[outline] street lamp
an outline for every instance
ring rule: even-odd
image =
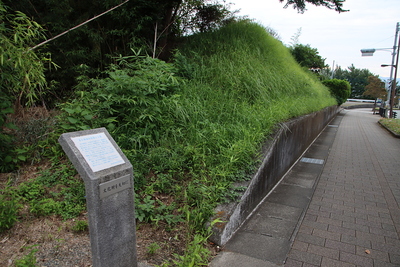
[[[398,62],[399,58],[400,38],[399,37],[397,48],[396,45],[400,28],[400,23],[398,22],[397,21],[396,28],[396,29],[394,41],[394,45],[392,51],[392,62],[390,65],[386,64],[382,64],[381,67],[385,67],[390,66],[391,68],[390,76],[391,86],[389,89],[390,102],[389,103],[390,107],[390,111],[389,116],[391,119],[393,117],[393,113],[394,99],[396,87],[397,71]],[[383,48],[381,49],[361,49],[362,56],[373,56],[373,53],[377,50],[387,50],[391,48]],[[396,47],[397,49],[397,57],[396,62],[395,64],[396,51]],[[395,70],[394,77],[392,81],[393,71],[394,70]]]
[[[391,69],[395,68],[394,78],[391,85],[390,104],[390,110],[389,117],[392,118],[393,118],[393,113],[394,99],[396,90],[397,80],[397,71],[399,58],[400,46],[400,39],[399,37],[399,42],[397,47],[397,51],[396,62],[393,66],[393,64],[389,65],[385,64],[382,64],[381,67],[385,67],[390,66],[393,68]],[[397,23],[397,26],[399,26],[399,23]]]
[[[373,56],[373,53],[377,50],[375,49],[361,49],[362,56]]]

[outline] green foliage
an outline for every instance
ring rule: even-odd
[[[329,80],[325,80],[321,83],[328,87],[331,92],[332,96],[334,96],[336,99],[339,106],[345,102],[350,95],[351,91],[351,86],[349,82],[345,80],[333,79]]]
[[[205,32],[218,29],[220,27],[225,23],[230,21],[233,19],[232,14],[227,7],[222,4],[216,3],[201,3],[207,1],[198,1],[194,8],[195,12],[194,16],[188,18],[191,32]]]
[[[15,266],[16,267],[33,267],[37,266],[36,263],[36,257],[35,253],[39,250],[37,249],[31,248],[34,247],[35,246],[30,246],[31,250],[30,251],[27,255],[20,259],[15,260],[14,264]]]
[[[285,8],[286,8],[291,5],[292,5],[294,9],[297,9],[299,13],[303,13],[306,9],[306,3],[310,3],[317,6],[323,6],[336,11],[340,13],[341,12],[347,12],[348,10],[343,9],[343,4],[346,0],[286,0],[285,6]],[[280,2],[284,2],[285,0],[279,0]]]
[[[56,125],[56,121],[53,117],[49,116],[41,116],[43,117],[34,118],[34,117],[28,120],[19,121],[17,120],[13,122],[17,126],[16,135],[16,141],[20,144],[24,144],[25,146],[29,146],[36,145],[38,142],[45,141],[50,133],[55,130]]]
[[[297,44],[292,47],[290,47],[290,51],[293,56],[300,65],[308,69],[322,69],[326,67],[325,60],[320,56],[318,51],[316,48],[312,48],[308,45]]]
[[[77,233],[88,231],[89,225],[88,227],[88,222],[83,220],[77,220],[73,226],[72,225],[72,230]]]
[[[0,23],[0,64],[1,68],[0,75],[2,82],[0,86],[1,91],[6,92],[12,96],[13,100],[17,100],[17,103],[23,105],[32,105],[45,94],[46,82],[44,74],[44,62],[49,60],[29,49],[32,44],[43,37],[41,26],[27,17],[24,13],[17,11],[13,14],[9,13],[3,3],[0,3],[0,21],[4,23]]]
[[[21,184],[18,188],[18,197],[22,198],[23,201],[30,201],[34,200],[39,199],[44,195],[45,190],[43,186],[43,185],[34,181],[29,181],[31,182],[26,182]]]
[[[232,187],[228,189],[230,190],[227,190],[224,196],[225,200],[223,200],[227,203],[234,201],[238,201],[239,200],[238,197],[240,197],[246,189],[248,187],[244,187],[242,186],[238,187],[230,186]]]
[[[17,129],[15,125],[7,121],[7,114],[20,112],[22,107],[27,106],[31,106],[39,100],[43,100],[42,98],[46,91],[46,80],[44,74],[45,69],[44,64],[51,61],[44,56],[29,49],[29,46],[39,39],[43,37],[41,26],[27,17],[24,13],[17,11],[15,13],[9,12],[6,6],[0,1],[0,78],[2,82],[0,86],[0,170],[2,172],[15,170],[20,164],[26,160],[26,149],[16,148],[14,141],[10,134],[10,129],[15,130]],[[4,130],[8,127],[8,131]]]
[[[64,219],[74,218],[80,214],[85,208],[85,193],[83,183],[79,177],[76,177],[76,172],[71,165],[67,165],[59,164],[60,165],[55,165],[50,169],[45,170],[39,177],[20,184],[18,187],[13,188],[12,193],[14,200],[28,206],[31,213],[36,216],[46,216],[54,214],[59,215]]]
[[[151,196],[147,196],[141,200],[136,194],[135,201],[135,215],[137,219],[141,222],[153,222],[157,224],[160,221],[164,221],[169,225],[173,225],[183,221],[182,217],[178,215],[173,215],[173,213],[176,208],[175,204],[166,205],[159,200],[154,200]]]
[[[168,149],[168,144],[161,146],[162,140],[174,139],[180,134],[181,128],[176,122],[176,116],[187,116],[183,114],[177,114],[180,108],[178,91],[181,78],[175,75],[176,70],[172,64],[168,64],[162,61],[148,57],[133,56],[120,58],[117,65],[113,65],[107,73],[108,78],[102,79],[82,79],[78,87],[77,98],[70,102],[64,104],[60,107],[64,112],[59,119],[62,128],[70,131],[101,127],[106,127],[133,162],[142,162],[147,161],[143,157],[159,156],[151,149],[162,150]],[[170,166],[169,158],[163,158],[159,164],[166,167]],[[135,176],[135,183],[138,187],[143,184],[140,180],[141,174]],[[140,165],[136,169],[141,173],[141,168],[148,168],[148,166]]]
[[[17,116],[6,116],[14,111],[9,101],[3,101],[0,105],[6,107],[6,108],[0,110],[0,126],[3,125],[0,131],[0,172],[12,172],[28,162],[32,164],[38,162],[43,159],[44,155],[48,154],[49,148],[54,151],[57,147],[53,139],[56,126],[56,120],[48,114],[44,108],[37,108],[24,110],[25,115],[21,117]],[[39,111],[45,111],[46,114],[33,113],[32,110]]]
[[[65,113],[61,119],[64,123],[60,126],[68,131],[94,128],[102,126],[117,134],[122,134],[120,140],[128,146],[122,145],[127,149],[145,147],[160,138],[160,128],[167,120],[164,114],[179,96],[173,94],[179,84],[179,78],[175,76],[173,66],[162,61],[148,57],[142,58],[126,57],[119,59],[119,65],[112,65],[109,71],[107,71],[108,78],[102,79],[93,79],[81,81],[77,88],[81,90],[77,92],[77,98],[72,101],[61,106]],[[134,129],[138,131],[128,137],[125,135]]]
[[[19,206],[15,199],[11,197],[7,197],[3,189],[0,192],[0,233],[11,228],[17,221],[17,218]]]
[[[210,252],[204,245],[207,241],[208,236],[207,238],[201,235],[196,234],[193,238],[193,239],[188,245],[184,255],[182,256],[176,255],[176,256],[178,260],[174,262],[174,266],[181,267],[207,266],[208,264],[209,258],[211,253]]]
[[[38,216],[46,216],[58,213],[61,207],[60,206],[60,202],[56,202],[55,200],[50,198],[46,198],[46,199],[35,201],[31,201],[30,204],[30,212],[35,215]]]
[[[154,205],[155,201],[153,200],[151,196],[147,196],[147,197],[143,199],[143,203],[140,203],[138,199],[139,198],[135,198],[135,217],[140,221],[145,221],[149,222],[153,216],[154,210]]]
[[[184,78],[188,79],[192,79],[194,74],[196,65],[190,62],[189,63],[189,59],[181,54],[179,50],[177,50],[174,55],[174,66],[176,67],[177,71],[177,75]]]
[[[0,168],[3,172],[6,172],[13,171],[20,167],[27,159],[27,155],[28,149],[26,148],[15,148],[15,147],[9,151],[7,155],[2,162],[2,164]]]
[[[5,129],[15,129],[15,125],[7,122],[7,115],[14,112],[11,102],[4,94],[3,96],[3,91],[0,91],[0,172],[4,172],[9,171],[15,169],[10,163],[13,159],[13,136]]]
[[[350,83],[351,87],[351,92],[350,97],[353,98],[362,98],[364,93],[366,89],[364,88],[367,86],[368,82],[368,77],[371,76],[375,76],[367,69],[357,69],[353,64],[346,69],[337,68],[334,73],[334,78],[342,80],[346,80]]]
[[[193,31],[215,29],[232,17],[226,4],[211,3],[207,0],[184,1],[168,0],[155,0],[151,1],[129,1],[120,7],[88,24],[71,31],[65,36],[56,39],[48,43],[44,49],[52,54],[52,60],[62,66],[57,72],[49,70],[45,73],[49,79],[57,81],[51,89],[51,94],[48,94],[46,100],[53,103],[71,95],[71,89],[75,84],[75,78],[82,74],[82,64],[86,66],[85,75],[96,77],[107,68],[110,63],[115,63],[113,56],[120,55],[129,55],[131,48],[142,49],[148,53],[167,60],[175,47],[179,37]],[[13,9],[21,11],[42,25],[46,25],[46,40],[59,33],[66,31],[87,20],[121,3],[121,1],[113,0],[88,0],[84,2],[64,0],[55,1],[51,0],[21,0],[17,1],[5,0],[3,1]],[[156,42],[154,45],[154,37],[156,37]],[[54,94],[59,98],[56,100]]]
[[[147,253],[151,255],[153,255],[160,249],[161,249],[160,245],[155,242],[153,243],[151,243],[147,248]]]

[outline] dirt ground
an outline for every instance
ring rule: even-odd
[[[19,221],[10,229],[0,234],[0,267],[7,266],[14,266],[15,259],[20,259],[27,255],[33,250],[37,250],[35,254],[37,261],[37,266],[53,266],[78,267],[91,266],[91,253],[89,231],[78,232],[72,230],[77,221],[87,221],[87,217],[85,213],[79,217],[68,220],[64,220],[58,216],[36,217],[30,214],[23,208],[19,215]],[[156,225],[152,225],[138,222],[136,227],[137,243],[137,251],[138,261],[147,263],[151,265],[160,265],[166,261],[172,262],[175,258],[174,254],[183,255],[186,247],[188,233],[184,225],[176,225],[171,229],[161,222]],[[28,166],[26,170],[22,170],[17,182],[20,183],[29,179],[35,176],[35,171],[38,166]],[[0,174],[0,187],[2,189],[8,179],[8,174]]]
[[[32,249],[37,249],[36,255],[38,266],[91,266],[90,249],[90,241],[87,233],[76,234],[71,231],[68,226],[71,222],[66,221],[64,222],[55,217],[48,217],[46,218],[37,218],[19,222],[11,229],[0,236],[0,249],[1,247],[0,260],[1,266],[12,266],[16,259],[20,259],[29,253]]]
[[[32,249],[37,249],[36,256],[37,262],[37,266],[49,266],[82,267],[91,266],[91,255],[90,240],[88,231],[81,233],[77,233],[71,230],[75,220],[84,220],[85,216],[71,220],[63,221],[59,218],[53,216],[44,218],[35,218],[17,223],[12,229],[0,235],[0,266],[12,266],[16,259],[20,259],[31,252]],[[186,245],[185,232],[180,230],[166,231],[162,226],[156,227],[145,224],[139,224],[137,232],[137,251],[138,261],[147,263],[153,265],[161,265],[164,261],[174,259],[174,254],[183,254]]]

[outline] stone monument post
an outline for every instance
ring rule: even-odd
[[[135,215],[134,204],[133,169],[131,164],[105,128],[95,129],[61,134],[59,141],[63,149],[83,179],[85,184],[87,209],[88,209],[89,229],[91,244],[93,267],[108,267],[112,266],[125,267],[137,267]]]

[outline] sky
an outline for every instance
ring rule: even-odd
[[[374,74],[383,77],[390,77],[391,67],[381,67],[381,64],[392,64],[392,51],[395,41],[396,23],[400,21],[400,0],[345,0],[343,7],[349,12],[339,13],[322,6],[317,7],[308,3],[307,11],[300,15],[293,7],[284,8],[284,3],[280,3],[279,0],[231,0],[231,11],[240,9],[239,16],[245,16],[264,26],[271,28],[278,33],[282,42],[286,45],[292,44],[292,39],[301,27],[301,33],[297,43],[316,48],[321,56],[330,67],[335,67],[339,66],[344,69],[353,64],[358,69],[368,69]],[[372,57],[362,57],[360,50],[366,48],[372,48],[379,49],[388,48],[388,50],[377,50]]]

